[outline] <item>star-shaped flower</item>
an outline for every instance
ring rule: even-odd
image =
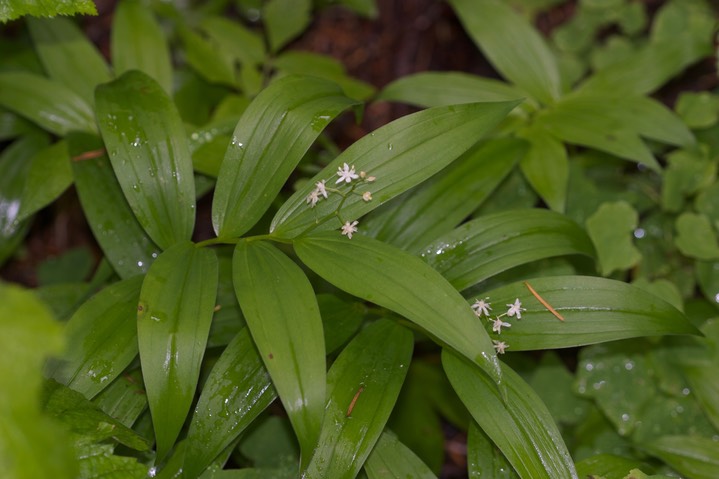
[[[497,334],[501,334],[501,328],[504,327],[511,327],[511,324],[507,322],[503,322],[500,318],[495,318],[497,319],[491,320],[493,324],[492,328],[493,332],[496,332]]]
[[[353,233],[357,232],[357,227],[358,221],[354,221],[350,223],[348,220],[341,228],[341,234],[347,236],[350,240],[352,237]]]
[[[506,349],[510,346],[505,343],[505,342],[501,341],[493,340],[493,345],[498,354],[504,354]]]
[[[315,188],[307,197],[305,202],[309,203],[311,208],[315,206],[319,200],[320,198],[319,196],[320,192],[316,189]]]
[[[492,309],[489,302],[484,301],[489,298],[485,298],[481,300],[476,300],[471,306],[476,316],[480,317],[483,315],[489,317],[490,315],[489,311]]]
[[[317,193],[325,198],[325,199],[329,197],[327,192],[325,182],[326,184],[326,180],[321,180],[315,184]]]
[[[358,179],[359,175],[356,174],[354,165],[351,167],[345,162],[341,168],[338,167],[337,175],[339,178],[336,182],[336,184],[343,182],[350,183],[354,179]]]
[[[521,303],[518,298],[516,298],[514,303],[512,304],[506,304],[509,308],[507,312],[508,316],[512,317],[516,315],[517,319],[521,319],[521,311],[525,311],[526,309],[521,307]]]

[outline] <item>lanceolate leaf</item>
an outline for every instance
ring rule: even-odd
[[[317,442],[324,412],[326,377],[325,348],[322,321],[311,284],[298,265],[270,244],[258,241],[242,241],[237,244],[233,259],[233,279],[238,300],[250,331],[298,438],[304,465],[308,461]]]
[[[715,479],[719,473],[719,442],[709,438],[692,436],[665,436],[641,446],[649,453],[660,458],[679,472],[687,477],[699,479]]]
[[[83,210],[95,237],[108,260],[121,278],[129,278],[138,274],[145,273],[160,251],[139,224],[126,201],[101,141],[96,135],[73,133],[67,137],[76,188]]]
[[[66,141],[60,141],[36,154],[32,159],[23,191],[19,219],[25,219],[42,208],[50,204],[62,194],[72,183],[73,177]]]
[[[136,276],[107,287],[82,305],[69,320],[66,327],[67,347],[66,352],[57,363],[55,370],[51,372],[51,377],[81,393],[89,400],[109,385],[130,363],[137,356],[137,303],[140,293],[143,277]]]
[[[518,15],[508,3],[498,0],[450,0],[451,3],[469,34],[500,73],[510,81],[527,91],[536,99],[545,103],[551,103],[560,96],[560,76],[555,57],[540,34],[523,18]]]
[[[440,341],[450,346],[484,369],[494,381],[500,382],[499,364],[492,343],[471,309],[455,289],[438,273],[417,257],[382,242],[361,236],[355,236],[350,240],[336,232],[325,232],[303,238],[295,241],[295,251],[303,262],[322,277],[336,286],[354,295],[389,309],[416,323]]]
[[[422,254],[422,258],[445,277],[452,285],[460,291],[513,267],[541,259],[563,255],[577,254],[594,257],[594,248],[588,236],[577,224],[563,215],[551,211],[539,209],[525,209],[497,213],[477,218],[462,225],[453,231],[439,238],[426,248]]]
[[[467,458],[469,479],[514,479],[519,478],[517,474],[499,449],[495,446],[487,435],[480,428],[475,421],[470,421],[469,429],[467,437]]]
[[[205,383],[194,413],[187,438],[184,470],[187,477],[199,477],[201,472],[233,442],[243,431],[277,396],[269,375],[252,340],[248,329],[244,328],[229,344],[213,368]]]
[[[522,172],[533,188],[551,209],[560,213],[564,212],[565,207],[569,174],[569,163],[565,146],[561,142],[546,132],[530,129],[521,136],[530,142],[529,150],[520,163]]]
[[[335,84],[310,77],[289,76],[273,83],[256,97],[244,113],[235,130],[221,167],[214,197],[212,215],[215,232],[221,237],[233,237],[242,235],[260,219],[305,153],[327,124],[336,116],[355,102],[345,97]]]
[[[473,365],[445,349],[442,355],[442,362],[450,382],[461,399],[481,428],[498,447],[522,479],[578,479],[572,460],[556,425],[546,407],[530,386],[508,366],[502,366],[502,374],[505,382],[507,398],[503,400],[493,383]]]
[[[410,331],[388,320],[380,320],[361,331],[342,352],[332,366],[328,374],[328,399],[319,443],[311,462],[302,477],[306,479],[351,479],[355,477],[380,436],[397,398],[407,371],[413,348],[413,337]]]
[[[140,71],[133,70],[126,73],[113,82],[99,86],[96,91],[98,123],[113,167],[124,194],[137,219],[153,240],[164,249],[180,241],[189,239],[193,231],[195,215],[195,193],[191,158],[185,130],[175,106],[169,96],[155,80]]]
[[[200,371],[200,364],[204,354],[217,292],[218,272],[217,259],[213,251],[199,248],[188,242],[182,242],[165,251],[152,265],[144,280],[138,305],[137,328],[141,364],[157,442],[157,460],[164,458],[176,440],[192,402]]]
[[[548,349],[570,347],[634,337],[668,334],[698,334],[697,330],[680,311],[660,298],[637,287],[618,281],[594,277],[572,276],[559,276],[528,280],[529,286],[564,319],[559,319],[531,293],[524,281],[486,292],[490,302],[501,306],[512,303],[518,298],[526,310],[521,312],[521,319],[513,319],[511,327],[502,329],[500,340],[507,342],[511,351]]]
[[[0,76],[0,105],[27,118],[49,132],[57,135],[62,136],[73,130],[92,132],[96,131],[94,115],[88,103],[67,87],[62,84],[34,74],[23,72],[2,72]]]
[[[349,219],[355,219],[428,178],[456,159],[496,126],[519,102],[496,102],[492,103],[477,103],[428,109],[399,119],[362,138],[347,149],[306,185],[298,190],[280,209],[273,220],[270,230],[273,235],[284,238],[293,238],[315,228],[322,230],[337,228],[334,213],[343,200],[342,215]],[[377,180],[367,186],[374,199],[366,203],[360,195],[352,195],[344,200],[337,194],[332,194],[312,208],[307,205],[306,198],[315,187],[315,181],[326,180],[334,186],[337,170],[345,163],[355,166],[357,172],[364,171]]]
[[[369,479],[394,479],[403,477],[417,479],[436,479],[434,473],[408,447],[401,443],[395,435],[385,431],[380,437],[372,452],[367,459],[365,465],[365,469]]]

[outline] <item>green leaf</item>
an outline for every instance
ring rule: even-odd
[[[563,348],[634,337],[670,334],[698,334],[696,330],[684,315],[670,304],[652,294],[623,282],[595,277],[571,276],[558,276],[532,279],[529,284],[541,298],[558,312],[564,319],[560,320],[547,309],[530,291],[525,282],[519,282],[486,292],[492,304],[501,305],[513,303],[517,297],[526,311],[521,311],[521,319],[514,321],[512,327],[501,330],[501,340],[507,342],[513,351]],[[491,323],[487,323],[487,329],[491,329]]]
[[[576,463],[577,470],[579,477],[590,477],[591,475],[600,476],[606,479],[625,479],[628,471],[638,466],[638,461],[615,455],[609,454],[600,454],[588,458]]]
[[[233,87],[237,87],[237,81],[232,60],[219,51],[212,41],[208,40],[186,27],[181,27],[178,32],[183,44],[187,63],[201,76],[209,82]]]
[[[324,413],[326,376],[325,348],[322,321],[312,286],[300,267],[272,245],[261,241],[240,241],[237,245],[233,259],[233,279],[238,300],[253,338],[291,422],[299,441],[303,464],[307,464],[318,439]]]
[[[124,0],[118,3],[114,13],[111,35],[111,48],[113,64],[115,74],[119,75],[129,70],[136,69],[146,73],[157,81],[167,93],[172,93],[172,70],[171,59],[165,33],[152,13],[151,9],[137,0]]]
[[[248,329],[244,328],[228,345],[214,366],[205,382],[191,422],[186,443],[186,452],[183,469],[188,477],[196,477],[238,437],[277,396],[269,375],[252,340]]]
[[[552,136],[536,129],[530,129],[520,136],[530,142],[530,149],[520,162],[522,172],[537,193],[551,209],[560,213],[564,212],[566,200],[569,175],[569,165],[566,148],[562,143]]]
[[[646,451],[664,461],[680,473],[692,478],[701,479],[715,479],[719,473],[719,443],[713,439],[693,436],[665,436],[640,446]]]
[[[305,30],[311,20],[311,14],[312,2],[309,0],[268,0],[263,7],[262,16],[266,30],[271,51],[276,52]]]
[[[510,5],[496,0],[451,0],[450,2],[468,33],[497,70],[507,79],[529,93],[536,99],[544,103],[551,104],[560,96],[560,76],[555,57],[538,31],[533,28],[527,20],[517,15]]]
[[[668,166],[665,171],[661,193],[661,206],[665,211],[680,212],[685,208],[686,199],[701,191],[701,195],[697,197],[697,208],[702,213],[700,206],[703,201],[701,197],[705,194],[710,193],[712,188],[716,188],[714,184],[717,172],[717,165],[705,148],[700,148],[695,150],[676,150],[666,156]]]
[[[717,366],[719,362],[716,358],[712,361],[709,361],[697,364],[682,364],[682,372],[689,383],[691,391],[696,397],[700,404],[705,415],[714,426],[715,428],[719,428],[719,379],[716,374]]]
[[[565,216],[551,211],[538,209],[524,209],[497,213],[479,217],[462,225],[451,232],[439,238],[426,248],[421,257],[460,291],[516,266],[546,258],[563,255],[577,254],[594,257],[594,249],[588,237],[578,225]]]
[[[675,225],[678,234],[675,240],[675,244],[682,254],[694,258],[707,261],[719,259],[719,242],[716,234],[709,220],[705,215],[686,212],[677,217]]]
[[[487,435],[480,428],[475,421],[471,421],[469,427],[467,442],[467,453],[468,473],[469,479],[516,479],[519,477],[506,458],[499,449],[495,446]]]
[[[711,127],[719,121],[719,96],[708,92],[680,92],[675,107],[676,112],[688,127],[696,129]]]
[[[73,183],[72,168],[66,142],[60,141],[36,154],[32,159],[25,183],[19,209],[18,220],[22,221],[54,201]]]
[[[334,352],[347,342],[360,328],[363,322],[367,307],[360,302],[348,303],[331,294],[318,294],[316,297],[323,323],[325,348],[328,355]]]
[[[437,237],[448,232],[471,214],[495,189],[502,180],[509,174],[526,150],[524,142],[508,138],[488,141],[478,148],[470,150],[445,169],[427,181],[374,211],[363,225],[363,233],[411,252],[416,253]]]
[[[412,355],[413,339],[411,332],[389,320],[380,320],[363,329],[341,353],[330,369],[327,379],[328,397],[319,443],[311,462],[302,475],[307,479],[333,478],[340,479],[350,479],[356,476],[380,436],[398,395]]]
[[[272,235],[283,238],[293,238],[313,228],[323,230],[335,228],[334,213],[342,202],[342,217],[354,219],[372,210],[383,203],[425,180],[459,157],[493,128],[516,106],[518,102],[496,102],[492,103],[478,103],[429,109],[398,119],[368,135],[353,144],[303,187],[298,190],[279,210],[273,219],[270,229]],[[314,208],[309,208],[305,199],[315,187],[315,183],[323,179],[334,183],[337,170],[345,163],[376,177],[376,181],[371,184],[371,193],[375,200],[367,202],[357,195],[350,195],[346,200],[335,194],[317,204]]]
[[[417,257],[382,242],[358,235],[349,240],[336,232],[325,232],[299,239],[294,242],[296,253],[303,262],[323,278],[344,291],[391,310],[414,322],[442,342],[453,348],[484,369],[495,382],[500,382],[499,364],[492,343],[470,308],[456,290],[438,273]]]
[[[219,16],[205,16],[200,23],[201,27],[208,37],[212,39],[226,57],[234,59],[244,65],[253,65],[263,63],[266,59],[266,55],[265,46],[262,37],[253,31],[243,26],[242,23]]]
[[[143,282],[138,306],[137,327],[139,350],[145,384],[157,442],[157,460],[165,457],[175,442],[191,405],[200,372],[200,364],[204,354],[217,292],[218,270],[216,257],[213,251],[199,248],[188,242],[181,242],[163,252],[151,266]]]
[[[157,245],[164,249],[180,241],[189,239],[193,231],[195,216],[195,193],[190,152],[184,127],[171,99],[157,82],[142,72],[134,70],[126,73],[113,82],[99,86],[96,91],[98,123],[114,170],[127,200],[139,222]]]
[[[100,409],[110,416],[116,419],[126,427],[132,427],[135,423],[140,415],[146,409],[148,404],[142,382],[142,378],[139,370],[135,370],[130,373],[123,374],[115,379],[112,383],[93,399],[93,403],[97,405]]]
[[[383,432],[371,453],[368,457],[364,467],[369,479],[398,479],[403,477],[417,479],[436,479],[436,475],[406,446],[400,442],[394,434]]]
[[[263,90],[248,107],[237,126],[219,172],[217,185],[213,201],[212,218],[215,231],[219,237],[233,237],[242,235],[258,221],[272,203],[291,173],[322,130],[336,116],[355,102],[343,96],[337,85],[314,78],[293,76],[281,79]]]
[[[460,72],[423,72],[404,76],[386,86],[377,96],[377,100],[394,101],[406,103],[421,107],[429,107],[446,106],[465,103],[480,102],[510,101],[525,97],[526,93],[520,89],[498,80],[468,74]]]
[[[94,296],[80,307],[67,323],[66,332],[68,347],[51,372],[50,377],[70,387],[91,399],[110,384],[130,363],[137,355],[137,304],[143,277],[137,276],[109,286]]]
[[[446,373],[455,390],[481,428],[498,447],[522,479],[542,479],[578,478],[574,465],[556,425],[546,407],[530,386],[508,366],[503,365],[502,372],[506,388],[506,401],[501,397],[499,392],[492,382],[473,365],[445,349],[442,354],[442,362]]]
[[[23,479],[34,479],[48,477],[59,479],[68,479],[76,477],[76,469],[66,433],[56,423],[40,413],[41,365],[46,355],[59,353],[63,346],[63,337],[60,324],[55,321],[50,311],[30,292],[6,283],[0,283],[0,372],[3,379],[3,386],[0,390],[0,443],[0,477]]]
[[[60,15],[72,15],[76,14],[97,15],[97,11],[93,0],[65,0],[57,2],[49,2],[42,0],[23,0],[19,1],[4,2],[0,7],[0,22],[6,22],[20,17],[26,15],[30,15],[42,17],[50,17]]]
[[[95,120],[93,112],[88,103],[70,89],[62,84],[31,73],[21,72],[1,72],[0,77],[0,105],[27,118],[49,132],[59,136],[63,136],[74,130],[89,132],[96,132]]]
[[[67,138],[76,189],[84,212],[94,236],[108,260],[121,278],[125,279],[140,274],[145,273],[160,251],[140,225],[126,201],[101,141],[97,136],[79,133],[71,133]]]
[[[555,421],[560,425],[573,425],[578,423],[586,416],[589,404],[587,400],[578,396],[572,392],[572,385],[574,381],[574,375],[568,371],[558,354],[552,351],[547,351],[541,358],[528,381],[529,384],[546,405]]]
[[[111,79],[107,64],[101,54],[88,38],[71,20],[64,18],[40,19],[27,18],[27,23],[34,47],[49,77],[73,91],[78,95],[91,107],[94,103],[94,89],[99,84],[107,82]]]
[[[633,244],[633,233],[638,225],[638,214],[630,204],[624,201],[609,203],[603,203],[595,213],[586,220],[586,229],[596,248],[600,272],[606,277],[616,270],[624,270],[635,266],[640,260],[642,255]]]

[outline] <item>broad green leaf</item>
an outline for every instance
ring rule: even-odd
[[[472,364],[445,349],[442,354],[442,362],[446,373],[455,390],[481,428],[498,447],[522,479],[542,479],[578,478],[571,458],[557,427],[545,405],[528,384],[508,366],[503,365],[502,374],[506,388],[506,396],[504,400],[493,383]]]
[[[328,355],[334,352],[347,342],[360,328],[363,322],[367,309],[365,305],[359,302],[352,303],[344,301],[332,294],[318,294],[316,297],[323,323],[325,348]]]
[[[406,103],[422,107],[433,107],[476,102],[512,101],[527,96],[521,89],[495,79],[481,77],[460,72],[422,72],[401,77],[388,85],[379,93],[377,100],[394,101]]]
[[[560,96],[560,77],[555,57],[538,31],[534,29],[528,21],[517,14],[509,4],[496,0],[451,0],[450,2],[468,33],[498,71],[507,79],[529,93],[536,99],[544,103],[551,104]]]
[[[688,91],[679,94],[675,107],[676,112],[687,126],[694,129],[707,128],[716,124],[719,120],[719,96],[709,92],[692,92]]]
[[[300,267],[271,244],[259,241],[239,241],[233,257],[233,279],[238,300],[252,336],[299,440],[303,464],[307,464],[318,439],[324,413],[326,376],[325,348],[322,321],[312,286]]]
[[[238,123],[219,172],[217,185],[213,200],[212,217],[215,232],[220,237],[233,237],[242,235],[258,221],[272,203],[289,176],[317,137],[330,121],[355,102],[345,97],[335,84],[309,77],[292,76],[281,79],[263,90],[249,106]]]
[[[494,127],[516,106],[518,102],[496,102],[492,103],[477,103],[428,109],[399,119],[362,138],[353,144],[303,187],[298,190],[279,210],[272,221],[270,232],[277,237],[293,238],[315,228],[322,230],[336,228],[334,213],[342,203],[342,216],[349,219],[355,219],[430,177],[464,153]],[[333,194],[319,202],[314,208],[309,208],[306,199],[318,181],[325,180],[334,185],[337,171],[344,164],[353,165],[357,172],[363,171],[377,179],[368,188],[374,200],[367,202],[355,194],[343,200],[339,194]]]
[[[311,21],[311,15],[312,2],[309,0],[268,0],[263,7],[262,17],[267,33],[270,48],[272,52],[276,52],[305,30]]]
[[[234,59],[242,64],[249,65],[264,63],[266,55],[265,46],[262,37],[253,31],[248,29],[242,25],[242,23],[219,16],[208,16],[202,19],[200,25],[204,32],[215,42],[226,57]]]
[[[640,260],[642,256],[633,243],[633,233],[638,225],[638,214],[629,203],[622,201],[611,203],[603,203],[597,211],[586,220],[586,229],[596,248],[597,252],[599,270],[605,277],[617,270],[625,270],[636,265]]]
[[[341,479],[354,479],[379,438],[397,398],[411,358],[413,346],[413,338],[410,331],[388,320],[380,320],[363,329],[340,354],[330,369],[327,378],[328,398],[319,443],[311,462],[302,477],[308,479],[332,478]]]
[[[560,213],[564,212],[567,192],[567,186],[569,178],[569,164],[566,149],[562,142],[547,133],[533,129],[524,132],[522,137],[530,142],[528,153],[521,160],[520,165],[522,172],[537,193],[551,209]]]
[[[558,425],[574,425],[580,422],[587,414],[589,402],[585,399],[580,397],[572,392],[572,385],[574,381],[574,375],[568,371],[558,354],[552,351],[547,351],[541,358],[528,381],[529,384],[546,405]]]
[[[471,214],[495,189],[502,180],[509,174],[526,150],[524,142],[512,139],[497,139],[488,141],[478,148],[470,150],[445,169],[427,181],[376,210],[363,224],[363,233],[411,252],[416,253],[437,237],[448,232]]]
[[[107,287],[82,305],[67,323],[66,332],[68,347],[49,375],[56,380],[71,387],[91,399],[110,384],[130,363],[137,355],[137,304],[143,279],[143,276],[136,276]]]
[[[97,132],[93,112],[88,103],[70,89],[62,84],[34,74],[19,72],[0,72],[0,105],[21,115],[51,133],[62,136],[73,130],[88,132]]]
[[[276,393],[269,375],[251,338],[249,331],[246,327],[231,341],[213,368],[205,382],[191,422],[186,443],[186,451],[183,470],[188,477],[196,477],[229,445],[239,436],[276,397]]]
[[[369,479],[398,479],[402,478],[425,479],[436,479],[436,475],[406,446],[399,441],[396,436],[388,432],[383,432],[371,453],[368,457],[364,467]]]
[[[140,415],[146,410],[148,403],[142,383],[142,378],[139,369],[119,376],[112,383],[93,399],[93,403],[97,405],[100,409],[110,416],[116,419],[126,427],[132,427],[135,423]]]
[[[716,360],[702,364],[686,364],[682,365],[682,372],[691,386],[692,393],[695,394],[700,404],[705,415],[714,426],[715,428],[719,428],[719,379],[716,374],[719,361]]]
[[[702,196],[716,188],[715,181],[717,174],[717,165],[705,148],[699,148],[695,150],[676,150],[665,156],[669,166],[665,170],[661,194],[661,206],[665,211],[680,212],[685,208],[686,199],[700,191]],[[697,209],[702,213],[700,206],[702,202],[701,196],[697,196]]]
[[[578,254],[593,257],[594,249],[590,240],[578,225],[565,216],[551,211],[538,209],[523,209],[496,213],[479,217],[466,223],[449,233],[441,237],[425,248],[421,256],[431,266],[440,273],[456,288],[461,291],[468,288],[510,268],[541,259],[557,256]]]
[[[147,477],[149,473],[148,466],[141,463],[134,457],[119,456],[114,453],[112,445],[98,442],[87,442],[81,437],[76,439],[75,444],[76,453],[79,458],[79,467],[80,471],[77,477],[96,479],[114,478],[131,479],[143,479]]]
[[[325,232],[299,239],[294,242],[296,253],[303,262],[323,278],[344,291],[391,310],[414,322],[440,341],[453,348],[484,369],[495,382],[501,382],[499,365],[492,343],[470,308],[456,290],[438,273],[417,257],[382,242],[358,235],[349,240],[336,232]]]
[[[181,242],[163,252],[151,266],[143,282],[138,306],[137,327],[139,349],[143,375],[157,442],[157,460],[165,457],[175,442],[191,405],[200,372],[200,364],[204,354],[217,292],[218,270],[216,257],[214,251],[198,248],[188,242]]]
[[[469,479],[516,479],[519,477],[506,458],[498,448],[492,442],[486,434],[480,428],[475,421],[471,421],[469,427],[467,442],[467,453],[468,473]]]
[[[3,2],[0,6],[0,22],[6,22],[27,15],[31,15],[41,17],[53,17],[59,15],[72,15],[76,14],[97,15],[97,11],[93,0],[65,0],[58,2],[49,2],[42,0],[23,0],[19,1]]]
[[[142,72],[134,70],[125,73],[113,82],[99,86],[96,91],[98,123],[115,173],[125,196],[139,222],[158,246],[165,249],[180,241],[189,239],[193,231],[195,216],[195,193],[190,152],[184,127],[171,99],[156,81]]]
[[[77,468],[73,460],[73,453],[68,443],[68,434],[55,422],[40,413],[41,365],[47,355],[60,353],[63,347],[63,338],[60,324],[56,322],[51,313],[32,293],[10,284],[0,283],[0,373],[3,379],[3,386],[0,390],[0,437],[0,477],[20,479],[33,479],[51,477],[58,479],[68,479],[76,477]]]
[[[529,284],[539,296],[557,312],[564,320],[559,319],[551,312],[531,293],[526,282],[517,282],[485,293],[491,304],[500,306],[496,310],[519,299],[524,309],[521,313],[521,319],[512,321],[512,326],[502,330],[500,339],[508,344],[512,351],[564,348],[634,337],[670,334],[698,334],[696,330],[682,313],[664,300],[641,289],[619,281],[595,277],[571,276],[558,276],[532,279]],[[491,330],[491,323],[487,323],[486,327]]]
[[[638,465],[638,461],[626,458],[621,456],[609,454],[599,454],[576,463],[577,471],[580,477],[589,477],[593,475],[602,477],[606,479],[625,479],[628,471],[634,468]]]
[[[41,19],[28,18],[27,23],[34,47],[49,77],[73,91],[78,95],[89,105],[94,105],[94,89],[99,84],[107,82],[111,79],[107,64],[101,54],[82,31],[69,19],[61,18]]]
[[[717,235],[709,220],[705,215],[688,212],[685,212],[677,218],[675,225],[678,234],[675,240],[676,246],[684,255],[698,259],[707,261],[719,259],[719,242],[717,239]]]
[[[129,70],[136,69],[146,73],[157,81],[167,93],[172,93],[172,68],[170,54],[165,34],[149,7],[144,5],[138,0],[124,0],[118,3],[114,13],[111,35],[111,44],[112,60],[115,74],[119,75]]]
[[[73,179],[72,168],[66,142],[60,141],[36,154],[32,159],[25,183],[19,209],[18,220],[22,221],[54,201],[72,184]]]
[[[94,135],[71,133],[67,138],[76,189],[85,215],[95,238],[117,274],[124,279],[140,274],[145,273],[160,251],[137,221],[124,196],[100,139]]]
[[[719,442],[709,438],[690,436],[664,436],[646,444],[642,444],[641,448],[664,461],[680,473],[695,479],[715,479],[719,474]]]
[[[659,279],[654,281],[650,281],[645,278],[639,278],[631,282],[631,284],[664,299],[667,302],[673,305],[674,307],[683,312],[684,308],[682,295],[677,286],[669,280],[663,279]]]
[[[198,74],[209,82],[212,83],[234,87],[238,86],[232,58],[227,57],[222,51],[218,51],[217,47],[212,42],[186,27],[179,28],[179,36],[183,43],[187,62]]]
[[[4,141],[13,139],[24,134],[32,132],[35,127],[31,122],[20,116],[4,108],[0,108],[0,140]]]

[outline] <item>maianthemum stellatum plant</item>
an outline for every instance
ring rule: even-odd
[[[651,19],[637,1],[579,1],[577,14],[547,40],[526,19],[536,12],[536,1],[451,0],[464,27],[506,82],[454,72],[430,72],[399,79],[377,94],[324,57],[283,50],[310,23],[312,2],[237,2],[240,13],[262,21],[254,30],[216,14],[227,2],[199,10],[122,0],[113,17],[110,66],[70,20],[25,18],[30,48],[8,42],[0,68],[0,134],[5,143],[0,159],[1,260],[15,254],[36,214],[73,185],[104,258],[88,282],[65,270],[63,282],[31,290],[0,284],[0,412],[0,477],[337,478],[437,477],[443,462],[442,420],[467,433],[467,472],[472,478],[719,478],[719,334],[716,305],[719,291],[719,191],[715,182],[719,143],[719,98],[709,92],[682,95],[674,111],[648,96],[688,66],[711,55],[716,25],[709,6],[701,1],[667,1]],[[411,103],[422,109],[383,126],[339,152],[324,129],[338,116],[371,99]],[[193,242],[198,198],[210,194],[213,237]],[[623,33],[605,44],[585,36],[609,25]],[[345,2],[365,15],[374,12],[372,2]]]

